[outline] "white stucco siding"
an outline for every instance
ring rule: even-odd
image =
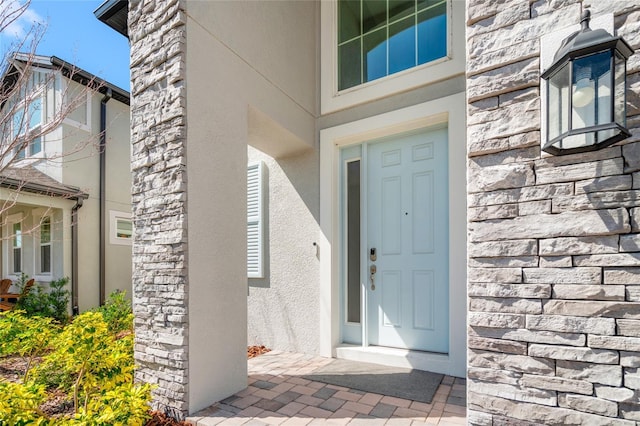
[[[268,201],[265,205],[266,230],[265,235],[266,275],[265,279],[249,279],[248,316],[248,344],[262,344],[275,349],[307,353],[319,353],[319,262],[316,242],[320,231],[318,222],[319,214],[319,157],[316,149],[303,154],[276,160],[249,146],[249,162],[263,161],[268,171],[265,175],[268,187]]]
[[[100,102],[104,95],[96,93],[92,95],[90,132],[67,123],[61,126],[62,144],[62,153],[57,160],[62,160],[61,173],[62,183],[78,187],[90,196],[78,211],[78,261],[79,305],[81,312],[96,306],[100,303],[99,280],[99,244],[100,240],[99,203],[99,162]],[[131,208],[131,194],[129,106],[112,99],[107,102],[106,135],[106,203],[104,208],[106,224],[105,235],[105,296],[116,290],[124,290],[131,296],[131,246],[113,245],[109,240],[111,225],[109,221],[109,210],[129,212]]]
[[[187,12],[193,23],[207,29],[208,37],[223,44],[228,53],[235,55],[243,61],[246,66],[258,72],[265,81],[284,92],[295,103],[308,112],[316,111],[316,25],[320,2],[308,1],[284,0],[286,1],[189,1]],[[256,92],[256,99],[262,95]],[[194,33],[189,33],[191,40]]]
[[[106,132],[106,197],[105,216],[106,224],[105,247],[105,297],[117,290],[125,290],[128,297],[132,297],[132,245],[111,244],[110,235],[115,232],[110,216],[110,211],[131,212],[131,188],[132,184],[131,165],[130,123],[129,106],[112,99],[107,103]]]
[[[189,341],[189,411],[194,411],[246,387],[247,301],[246,230],[246,200],[247,145],[249,141],[250,111],[258,109],[261,123],[276,123],[269,128],[293,135],[295,151],[312,150],[315,140],[315,16],[317,5],[311,2],[281,2],[232,4],[225,2],[187,2],[187,51],[186,72],[188,121],[187,126],[188,206]],[[286,43],[277,43],[284,24],[290,28]],[[261,126],[254,122],[253,131],[260,131]],[[274,38],[274,43],[254,43]],[[226,20],[231,12],[236,19]]]
[[[315,103],[316,84],[315,80],[316,56],[315,36],[318,5],[314,2],[285,1],[273,2],[195,2],[188,2],[188,20],[189,41],[198,46],[199,54],[205,57],[193,59],[205,79],[224,81],[221,92],[231,96],[245,107],[252,107],[243,113],[243,120],[249,120],[252,132],[259,132],[264,117],[267,124],[271,120],[283,129],[282,143],[291,145],[287,152],[298,152],[313,147],[315,142],[315,121],[317,109]],[[220,103],[219,94],[204,92]],[[262,143],[259,137],[252,137],[256,144]],[[261,150],[269,151],[268,145],[262,145]],[[268,43],[256,43],[256,40],[268,40]],[[193,79],[188,79],[189,86],[193,88]],[[194,67],[190,59],[188,71]],[[281,27],[286,22],[287,32]],[[230,15],[235,19],[226,19]],[[252,109],[260,112],[255,114]]]

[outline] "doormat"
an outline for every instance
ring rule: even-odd
[[[369,392],[427,403],[431,403],[434,395],[444,375],[440,374],[404,368],[384,366],[375,364],[339,359],[334,359],[333,361],[310,374],[304,376],[305,379]]]

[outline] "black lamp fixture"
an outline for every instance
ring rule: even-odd
[[[613,36],[603,29],[590,30],[589,26],[590,10],[584,10],[581,20],[582,29],[566,38],[554,57],[554,62],[541,76],[547,83],[546,143],[541,147],[544,151],[554,155],[563,155],[598,150],[629,137],[630,133],[626,127],[626,60],[635,52],[623,38]]]

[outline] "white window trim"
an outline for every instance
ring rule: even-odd
[[[47,119],[46,96],[46,87],[41,85],[34,89],[33,96],[30,96],[29,101],[25,98],[19,100],[14,114],[21,110],[24,112],[26,118],[22,119],[28,124],[25,132],[18,135],[28,135],[34,133],[40,133]],[[17,147],[14,147],[14,151],[16,155],[16,161],[22,161],[31,158],[36,158],[43,157],[44,147],[44,135],[41,135],[41,148],[39,152],[34,154],[31,153],[31,143],[28,143],[23,149],[25,153],[23,157],[19,157]],[[30,125],[29,104],[38,98],[40,99],[40,122],[32,127]],[[13,120],[11,120],[10,138],[14,138]],[[30,136],[25,137],[30,138]]]
[[[401,92],[429,84],[459,75],[465,74],[465,3],[460,1],[447,0],[447,9],[448,53],[446,57],[419,66],[338,92],[337,41],[337,0],[321,1],[321,113],[326,114]]]
[[[39,216],[35,216],[35,211],[34,213],[35,224],[37,222],[37,229],[34,235],[34,269],[36,276],[52,277],[53,269],[53,259],[54,255],[53,234],[54,227],[53,224],[53,218],[50,212],[45,212]],[[49,272],[43,272],[42,268],[41,247],[48,246],[50,247]],[[49,243],[42,244],[41,237],[41,226],[46,217],[49,219],[49,227],[50,239]]]
[[[52,207],[37,207],[30,211],[33,220],[30,226],[31,230],[30,235],[31,236],[32,266],[30,270],[33,274],[33,278],[40,282],[52,282],[55,265],[56,247],[54,243],[54,211]],[[40,241],[40,224],[45,217],[49,217],[50,221],[50,231],[51,235],[50,250],[50,272],[41,272]]]
[[[131,213],[119,211],[109,210],[110,218],[110,243],[116,245],[123,245],[130,246],[132,245],[133,237],[129,238],[117,237],[117,220],[126,220],[132,222],[132,226],[133,225]]]
[[[257,215],[251,216],[247,212],[247,231],[250,223],[257,223],[257,258],[256,263],[258,268],[254,271],[249,271],[249,253],[247,249],[247,274],[248,278],[265,278],[265,237],[264,233],[265,203],[265,184],[266,180],[265,173],[266,168],[261,160],[260,162],[249,164],[247,168],[247,174],[253,169],[257,169],[257,183],[258,189],[256,195],[258,207]],[[247,192],[247,197],[249,197],[249,188],[251,184],[248,179]],[[247,240],[247,247],[249,244],[249,240]],[[247,203],[249,203],[249,198],[247,198]]]

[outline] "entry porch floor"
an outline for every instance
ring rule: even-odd
[[[249,378],[247,388],[242,391],[195,414],[187,419],[189,423],[200,426],[219,425],[310,425],[323,424],[346,425],[466,425],[466,383],[464,379],[445,376],[430,404],[308,380],[303,377],[328,364],[332,359],[302,354],[273,351],[248,361]]]

